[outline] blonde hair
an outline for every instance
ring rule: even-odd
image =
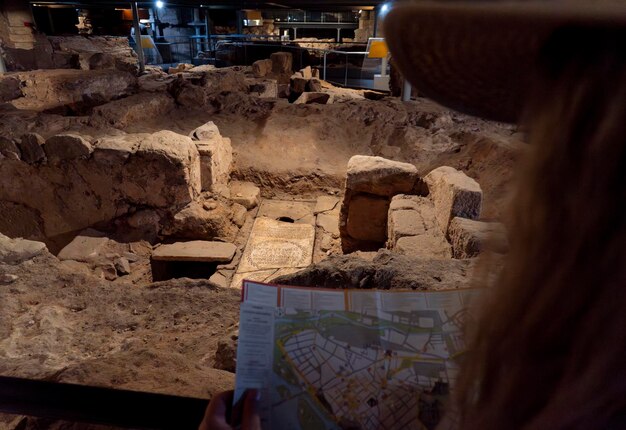
[[[543,50],[527,113],[530,149],[521,171],[510,223],[511,248],[503,271],[497,283],[490,291],[478,322],[468,330],[469,351],[464,358],[457,392],[463,430],[568,429],[597,429],[606,426],[614,416],[626,412],[626,35],[625,29],[563,28],[555,33]]]

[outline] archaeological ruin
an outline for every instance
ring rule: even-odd
[[[288,10],[262,2],[259,26],[253,12],[224,6],[212,9],[199,2],[172,2],[159,9],[151,2],[139,2],[135,16],[129,3],[103,1],[92,7],[86,2],[35,2],[8,0],[0,4],[0,375],[5,376],[206,399],[234,386],[241,286],[243,279],[278,284],[334,288],[440,290],[468,288],[484,257],[496,268],[508,248],[505,224],[513,169],[525,147],[523,132],[511,125],[484,120],[444,108],[403,83],[394,63],[368,57],[368,39],[382,36],[379,0],[358,4],[345,0],[303,13],[298,0]],[[64,420],[0,413],[0,429],[83,428]],[[138,54],[135,29],[142,33]]]

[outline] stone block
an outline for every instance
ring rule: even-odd
[[[343,252],[353,252],[357,250],[370,251],[382,247],[387,239],[387,221],[390,198],[397,194],[410,192],[419,178],[415,166],[378,157],[356,155],[352,157],[348,164],[344,197],[341,208],[339,225]]]
[[[316,220],[316,226],[322,228],[326,232],[330,234],[335,238],[339,238],[339,221],[338,212],[332,212],[328,213],[321,213],[317,215]]]
[[[110,102],[94,108],[90,120],[93,125],[110,125],[116,127],[124,127],[134,123],[142,121],[148,118],[154,118],[164,115],[175,107],[174,99],[168,93],[161,93],[145,92]]]
[[[327,212],[336,209],[339,203],[339,198],[334,196],[321,196],[317,198],[316,203],[314,209],[314,214],[318,214],[323,212]]]
[[[479,184],[473,179],[469,177],[462,172],[447,166],[442,166],[432,171],[424,177],[424,181],[428,187],[430,197],[434,204],[436,213],[436,218],[443,233],[447,234],[448,226],[452,218],[457,217],[472,219],[478,218],[480,214],[482,203],[482,191]]]
[[[332,103],[332,99],[331,95],[327,93],[313,92],[303,92],[294,102],[294,104],[328,104]]]
[[[69,160],[77,158],[88,158],[93,149],[91,143],[80,136],[75,134],[61,134],[50,137],[46,141],[44,147],[45,152],[50,163],[57,163],[63,160]]]
[[[0,102],[4,102],[13,100],[22,96],[21,85],[20,79],[14,76],[0,75]]]
[[[380,157],[357,155],[351,158],[348,163],[346,182],[346,190],[353,192],[364,192],[376,195],[390,197],[398,194],[411,192],[418,178],[417,168],[414,165],[385,159]]]
[[[459,259],[476,257],[482,252],[486,250],[498,253],[506,253],[508,250],[508,243],[506,230],[503,224],[491,222],[484,222],[457,217],[454,217],[450,223],[448,230],[448,235],[452,248],[453,257]]]
[[[449,259],[452,255],[450,245],[442,235],[437,236],[431,235],[421,235],[417,236],[408,236],[400,238],[396,244],[395,251],[401,254],[414,257],[437,259]]]
[[[387,247],[398,253],[430,258],[450,258],[451,254],[450,247],[445,236],[439,228],[433,203],[425,197],[410,195],[398,195],[393,197],[389,208],[388,237]]]
[[[25,133],[21,138],[18,144],[21,154],[22,160],[30,164],[36,163],[45,160],[46,156],[43,147],[45,141],[43,137],[36,133]]]
[[[16,144],[13,140],[3,136],[0,136],[0,154],[10,159],[19,160],[20,158],[20,150]]]
[[[170,74],[174,74],[183,72],[188,71],[194,68],[194,65],[189,63],[179,63],[177,66],[169,67],[168,72]]]
[[[310,66],[308,66],[300,70],[300,72],[304,78],[309,80],[313,78],[312,70]]]
[[[109,241],[109,239],[102,233],[91,229],[89,229],[82,232],[77,236],[59,252],[58,257],[61,260],[71,260],[83,262],[92,262],[96,260],[104,250]]]
[[[200,163],[202,190],[207,191],[216,191],[216,186],[228,184],[232,168],[233,155],[231,142],[229,138],[215,138],[211,140],[200,140],[196,142],[197,149],[200,155]]]
[[[270,59],[272,63],[272,72],[277,75],[288,74],[292,73],[292,68],[293,58],[291,53],[287,52],[275,52],[270,55]]]
[[[240,204],[249,210],[253,208],[259,204],[260,198],[260,189],[251,182],[247,182],[233,181],[230,186],[231,199],[235,202]]]
[[[290,81],[290,88],[292,92],[299,93],[303,93],[305,92],[307,88],[308,80],[295,74],[291,76]]]
[[[249,90],[250,94],[255,95],[261,98],[278,98],[278,85],[277,80],[267,79],[262,81],[256,81],[251,85]]]
[[[314,92],[321,92],[323,89],[321,81],[318,79],[314,78],[310,80],[309,81],[307,87],[307,91]]]
[[[217,126],[212,120],[206,123],[190,132],[189,137],[193,140],[200,140],[204,141],[213,140],[220,140],[222,137]]]
[[[199,239],[212,240],[216,238],[228,241],[233,240],[239,229],[231,222],[232,214],[232,210],[222,203],[218,202],[213,208],[206,208],[198,202],[192,202],[174,215],[170,221],[165,223],[161,231],[161,235],[182,239]]]
[[[273,64],[272,59],[264,59],[256,61],[252,64],[252,72],[256,78],[261,78],[266,76],[272,72]]]
[[[230,262],[234,256],[237,249],[236,244],[220,242],[196,240],[198,241],[180,242],[161,245],[154,250],[152,255],[152,259],[158,261],[181,261],[212,262],[223,263]]]
[[[29,260],[47,251],[45,243],[18,238],[12,239],[0,233],[0,263],[11,264],[18,264],[24,261]]]
[[[351,238],[366,242],[384,243],[387,238],[387,223],[389,200],[386,198],[372,195],[358,194],[350,200],[347,216],[347,233]]]

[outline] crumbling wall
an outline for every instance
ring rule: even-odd
[[[14,49],[33,49],[35,40],[31,27],[24,24],[32,24],[33,20],[28,3],[18,0],[4,0],[0,6],[0,41],[3,46]]]
[[[17,143],[19,150],[18,158],[5,156],[0,159],[0,200],[14,204],[4,206],[3,216],[18,220],[11,212],[32,213],[36,219],[24,221],[40,227],[47,238],[53,238],[134,213],[138,209],[161,209],[165,214],[174,213],[195,199],[201,191],[200,160],[196,146],[190,138],[166,130],[151,134],[131,134],[105,138],[92,142],[79,136],[67,135],[54,136],[44,141],[41,137],[31,133],[22,137]]]

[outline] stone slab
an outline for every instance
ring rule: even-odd
[[[425,234],[427,235],[412,236],[402,237],[398,240],[394,249],[398,253],[414,257],[438,259],[448,259],[452,257],[452,254],[450,244],[441,236],[435,236]]]
[[[453,257],[459,259],[477,257],[482,251],[489,251],[499,253],[506,253],[509,247],[508,243],[506,230],[503,224],[494,222],[485,222],[456,217],[450,222],[448,234],[452,248]]]
[[[73,260],[83,262],[89,262],[95,260],[102,251],[103,251],[109,240],[103,233],[93,230],[87,230],[77,236],[59,252],[58,257],[61,260]]]
[[[339,215],[338,211],[334,212],[317,214],[316,225],[332,235],[335,239],[339,237]]]
[[[476,181],[460,171],[448,166],[443,166],[433,170],[429,174],[424,177],[424,181],[427,185],[429,190],[429,195],[435,206],[437,220],[443,233],[447,234],[449,224],[451,219],[455,217],[460,217],[470,219],[477,219],[480,215],[482,204],[482,191],[480,186]]]
[[[235,254],[237,248],[234,244],[230,243],[211,241],[190,241],[186,242],[177,242],[173,244],[169,244],[161,245],[153,251],[152,259],[158,261],[184,261],[207,262],[216,262],[221,263],[231,261]]]
[[[314,209],[313,202],[280,200],[264,200],[261,204],[257,216],[261,217],[265,217],[276,220],[280,218],[288,218],[299,224],[301,223],[315,225]]]
[[[41,242],[34,241],[18,238],[12,239],[0,233],[0,263],[13,264],[18,264],[26,260],[29,260],[42,253],[47,250],[46,245]]]
[[[262,270],[286,268],[301,268],[310,265],[312,261],[313,250],[315,235],[315,230],[313,226],[308,224],[298,224],[282,222],[260,216],[255,221],[238,269],[236,273],[251,272]]]
[[[232,181],[230,184],[230,198],[235,202],[242,205],[249,210],[257,206],[260,200],[260,189],[251,182],[239,181]]]
[[[338,197],[332,196],[321,196],[317,198],[313,213],[316,215],[323,212],[331,211],[336,208],[337,208],[340,200]]]
[[[261,282],[269,282],[273,281],[277,277],[291,274],[301,270],[301,268],[286,268],[284,269],[274,269],[259,271],[242,273],[238,273],[234,275],[230,285],[231,288],[235,288],[240,289],[244,280],[254,281]]]

